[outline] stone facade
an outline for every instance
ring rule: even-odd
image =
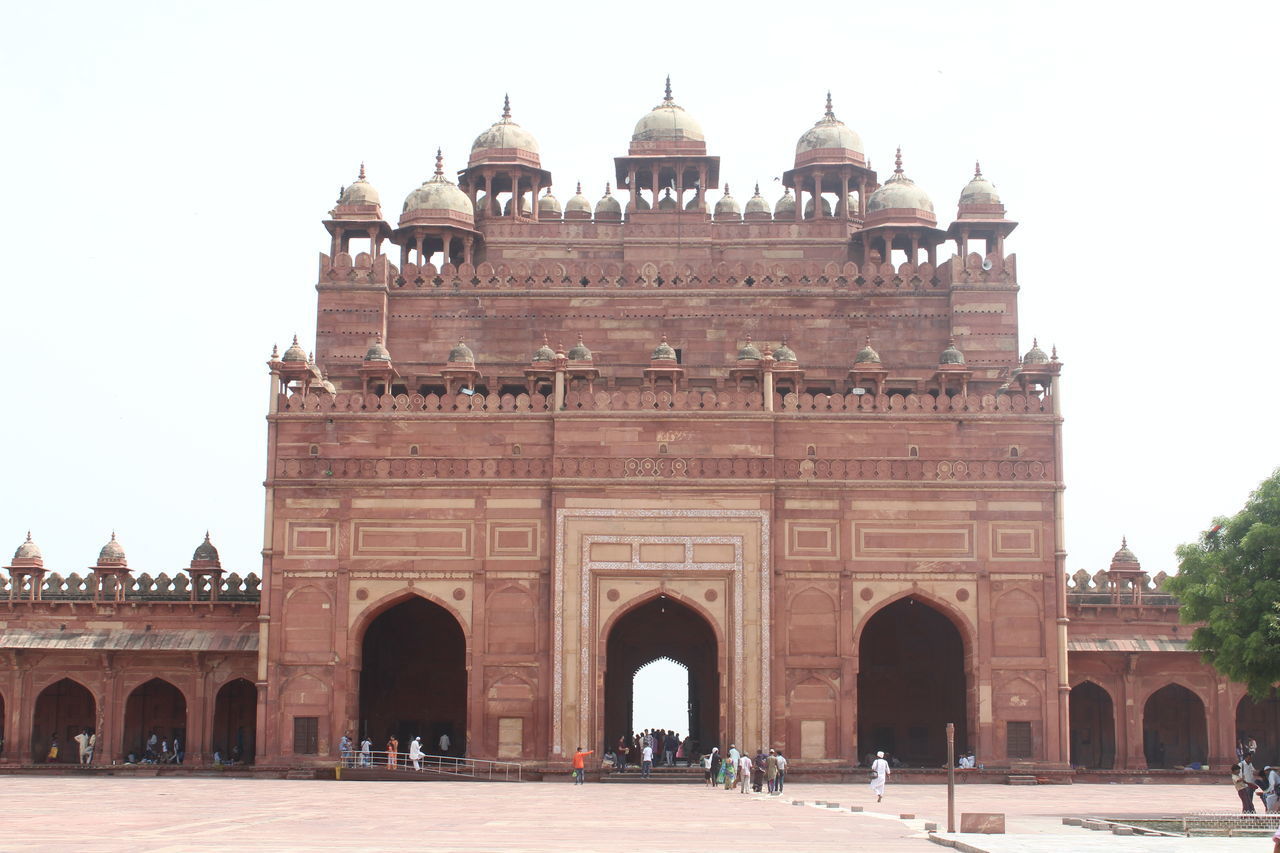
[[[691,733],[703,744],[778,745],[806,765],[841,764],[880,748],[921,766],[940,763],[946,721],[985,764],[1129,769],[1230,757],[1241,694],[1188,653],[1173,603],[1124,557],[1097,578],[1065,579],[1059,361],[1035,345],[1019,356],[1017,261],[1003,247],[1015,225],[980,169],[963,189],[954,222],[940,229],[930,198],[906,176],[899,151],[895,172],[881,183],[856,134],[827,111],[802,137],[776,206],[755,193],[742,207],[726,187],[712,206],[720,166],[697,123],[667,90],[665,100],[641,118],[601,200],[554,198],[533,137],[509,113],[480,135],[455,184],[437,155],[435,175],[410,194],[394,227],[362,170],[326,220],[331,250],[319,258],[316,354],[297,344],[271,355],[266,534],[260,600],[197,600],[122,587],[118,600],[55,601],[16,559],[0,686],[18,757],[37,756],[48,729],[82,724],[60,717],[33,730],[37,693],[64,676],[88,688],[115,756],[129,751],[126,699],[141,682],[158,677],[181,691],[192,755],[231,749],[228,723],[214,721],[221,685],[251,679],[257,700],[251,755],[267,763],[332,762],[341,734],[450,736],[454,753],[560,767],[577,745],[604,751],[630,726],[630,679],[639,665],[666,656],[689,668]],[[159,646],[136,649],[119,637],[91,651],[56,644],[57,637],[100,630],[175,634]],[[1264,707],[1245,714],[1252,725],[1280,728]],[[217,649],[180,648],[198,628]],[[15,628],[39,634],[15,646]]]

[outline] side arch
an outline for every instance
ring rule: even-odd
[[[370,625],[389,610],[407,601],[421,599],[443,608],[457,621],[467,641],[467,659],[470,666],[470,653],[471,627],[469,622],[459,610],[444,599],[427,591],[414,587],[405,587],[376,599],[359,612],[352,622],[348,631],[348,658],[353,669],[359,670],[362,666],[362,643]]]

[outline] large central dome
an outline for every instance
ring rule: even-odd
[[[828,92],[824,117],[800,137],[797,143],[795,164],[797,168],[814,163],[852,163],[865,166],[865,154],[862,140],[858,134],[835,117],[830,92]]]
[[[632,136],[632,151],[656,149],[696,147],[705,154],[705,136],[699,123],[683,108],[673,101],[670,81],[668,76],[664,100],[638,121]]]
[[[536,167],[540,167],[539,146],[533,135],[511,119],[510,100],[506,96],[501,119],[477,137],[472,146],[469,162],[470,167],[487,162],[521,161]]]

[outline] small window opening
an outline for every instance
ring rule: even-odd
[[[522,446],[519,444],[514,444],[512,447],[512,456],[522,456]]]
[[[914,445],[908,445],[908,454],[910,458],[917,458],[919,455],[919,451],[918,446]]]
[[[676,364],[682,364],[682,348],[675,348]]]
[[[320,454],[320,450],[319,446],[315,444],[311,444],[309,447],[309,455],[313,456],[317,456]]]
[[[409,446],[409,454],[411,457],[415,457],[419,456],[420,450],[419,445],[414,444]]]
[[[391,392],[392,396],[407,395],[407,385],[403,384],[393,384]]]
[[[1019,458],[1019,450],[1017,446],[1010,446],[1009,451],[1009,458]]]
[[[668,445],[664,443],[659,445],[658,452],[660,455],[664,455],[668,454]]]
[[[806,456],[811,457],[816,457],[816,449],[815,445],[809,444],[806,449]]]

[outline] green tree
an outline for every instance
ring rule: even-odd
[[[1234,516],[1217,518],[1211,528],[1200,535],[1198,542],[1181,545],[1177,550],[1180,571],[1168,581],[1168,588],[1181,602],[1181,618],[1184,623],[1199,623],[1189,642],[1192,648],[1203,653],[1205,660],[1230,679],[1246,684],[1252,697],[1264,698],[1280,678],[1280,537],[1280,468],[1253,491],[1243,509]]]

